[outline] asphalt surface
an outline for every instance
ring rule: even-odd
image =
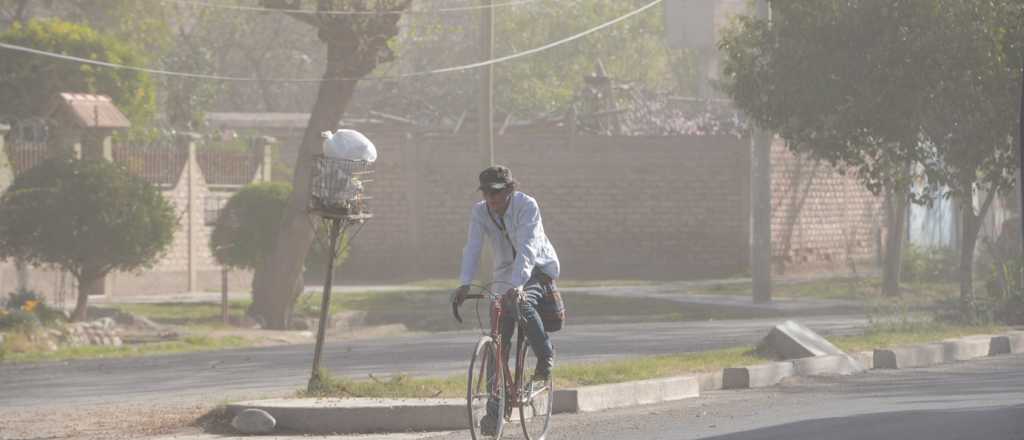
[[[876,370],[855,376],[831,378],[794,378],[777,387],[765,389],[709,392],[697,399],[581,415],[557,415],[549,440],[659,439],[754,440],[844,440],[877,439],[922,440],[1024,440],[1024,354],[982,359],[928,368],[893,371]],[[435,440],[452,440],[469,438],[465,431],[426,437]],[[513,431],[508,438],[522,438]]]
[[[43,407],[56,404],[67,405],[144,401],[215,401],[276,396],[303,388],[309,378],[313,347],[309,344],[122,359],[88,360],[34,364],[0,364],[0,407]],[[553,336],[558,362],[601,360],[644,355],[702,351],[757,343],[779,319],[760,320],[684,322],[570,326]],[[323,365],[335,374],[357,377],[403,373],[418,375],[445,375],[463,371],[479,332],[466,331],[413,336],[331,342],[325,347]],[[867,323],[863,318],[844,316],[799,318],[804,324],[824,335],[858,334]]]

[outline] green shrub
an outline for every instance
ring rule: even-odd
[[[985,289],[987,297],[979,299],[979,307],[987,310],[995,321],[1011,325],[1024,324],[1024,290],[1021,285],[1022,270],[1024,270],[1024,262],[1019,256],[1002,262],[991,262],[985,280]]]
[[[23,310],[11,310],[0,313],[0,330],[22,333],[29,333],[41,326],[41,322],[35,313]]]
[[[901,277],[904,282],[943,282],[956,281],[958,278],[959,256],[955,249],[942,247],[929,248],[910,244],[903,253]]]
[[[7,299],[4,304],[4,308],[9,311],[13,311],[26,312],[34,315],[41,324],[49,326],[65,320],[66,318],[63,312],[46,304],[45,297],[32,290],[20,290],[15,292],[10,292]]]

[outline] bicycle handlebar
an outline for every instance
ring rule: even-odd
[[[452,302],[452,311],[455,318],[461,324],[463,321],[459,314],[458,307],[460,306],[456,302]],[[465,296],[465,299],[481,299],[485,297],[483,294],[471,294]]]

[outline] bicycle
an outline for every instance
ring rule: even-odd
[[[475,347],[469,364],[467,382],[467,406],[471,437],[475,440],[485,437],[479,431],[481,419],[486,415],[487,401],[493,399],[497,401],[497,425],[493,439],[499,439],[508,424],[518,421],[527,440],[543,440],[548,432],[554,400],[554,391],[552,375],[542,382],[536,382],[526,375],[529,369],[535,370],[537,360],[526,337],[525,318],[519,315],[519,304],[525,299],[521,288],[512,295],[504,295],[490,302],[491,333],[482,335]],[[500,324],[502,318],[510,308],[517,316],[515,348],[515,371],[510,370],[507,360],[510,347],[502,347]],[[467,299],[491,299],[495,297],[485,286],[473,286],[488,294],[480,293],[467,295]],[[452,310],[456,320],[461,323],[457,304],[453,303]],[[480,321],[478,304],[477,314]]]

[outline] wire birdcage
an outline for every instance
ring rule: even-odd
[[[310,184],[310,190],[311,196],[309,210],[316,215],[327,218],[344,218],[353,219],[370,217],[369,198],[365,193],[367,184],[373,181],[368,178],[373,172],[370,162],[330,158],[322,155],[316,155],[314,159],[313,169]]]

